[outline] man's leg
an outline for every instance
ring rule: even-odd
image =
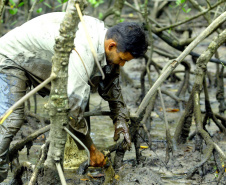
[[[27,78],[22,70],[16,69],[7,69],[5,70],[1,70],[5,72],[4,73],[0,73],[0,116],[1,116],[16,102],[22,97],[25,95],[27,86]],[[0,125],[0,182],[2,182],[7,177],[9,165],[8,166],[9,161],[8,150],[9,150],[10,142],[11,142],[13,138],[21,127],[24,121],[24,105],[20,105],[22,106],[17,107],[11,115],[4,121],[2,125]]]

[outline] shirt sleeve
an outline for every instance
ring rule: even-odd
[[[105,76],[106,74],[106,78],[99,83],[98,91],[100,95],[104,100],[108,101],[111,112],[111,116],[110,116],[113,121],[113,123],[115,123],[120,120],[127,122],[129,121],[129,112],[123,99],[123,98],[120,85],[119,82],[119,68],[118,66],[114,66],[112,70],[106,69],[112,67],[107,66],[104,68]]]
[[[79,23],[74,42],[75,47],[72,51],[70,55],[68,69],[68,82],[67,91],[69,99],[69,107],[74,116],[78,117],[78,116],[82,118],[83,113],[88,100],[89,95],[90,91],[90,87],[88,84],[88,80],[94,70],[95,66],[95,61],[88,42],[86,36],[85,31],[81,23]],[[104,48],[103,41],[104,43],[104,35],[102,34],[104,31],[104,24],[96,19],[84,15],[84,19],[86,23],[89,34],[91,38],[94,49],[98,54],[102,53]],[[102,47],[102,50],[98,49]]]

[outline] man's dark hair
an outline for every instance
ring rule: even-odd
[[[138,58],[143,56],[146,53],[148,45],[147,37],[145,32],[142,26],[137,23],[133,22],[122,22],[124,23],[120,23],[108,29],[106,36],[107,39],[112,39],[117,42],[117,48],[119,52],[129,52],[134,58]]]

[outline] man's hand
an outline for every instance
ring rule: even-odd
[[[104,154],[99,151],[95,146],[96,145],[92,144],[89,150],[90,152],[90,165],[94,167],[102,167],[106,165],[106,161],[105,160]]]
[[[114,125],[115,126],[114,141],[117,141],[120,137],[121,132],[124,136],[124,139],[126,144],[125,148],[129,150],[131,146],[131,140],[129,132],[128,124],[126,122],[118,120]]]

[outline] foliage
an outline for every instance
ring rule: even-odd
[[[9,0],[9,4],[11,9],[9,9],[9,12],[10,14],[15,15],[18,12],[18,8],[16,7],[16,3],[13,0]],[[20,3],[21,4],[21,3]],[[22,6],[22,5],[21,6]]]
[[[40,9],[36,9],[38,10],[35,12],[40,13],[42,12],[42,8],[38,8]]]
[[[125,19],[121,18],[123,19],[120,19],[119,23],[120,21],[120,23],[124,22]]]
[[[105,2],[102,0],[88,0],[89,2],[92,6],[92,7],[96,8],[97,7],[101,4]]]
[[[103,13],[100,12],[99,15],[99,19],[102,19],[103,17]]]
[[[24,2],[20,2],[17,6],[16,1],[17,0],[9,0],[9,5],[11,9],[9,9],[9,13],[12,15],[18,14],[17,13],[19,8],[24,6]],[[52,7],[49,3],[48,4],[46,0],[41,0],[38,2],[39,4],[42,3],[46,6],[51,9],[55,9],[61,6],[69,0],[58,0],[56,1],[60,4],[56,5],[58,6]],[[42,8],[38,8],[36,11],[37,13],[41,13],[43,9]],[[35,0],[31,0],[33,1]]]
[[[186,0],[176,0],[175,3],[176,5],[172,8],[180,7],[181,7],[181,8],[185,13],[189,13],[191,10],[191,8],[188,8],[188,6],[186,2]]]

